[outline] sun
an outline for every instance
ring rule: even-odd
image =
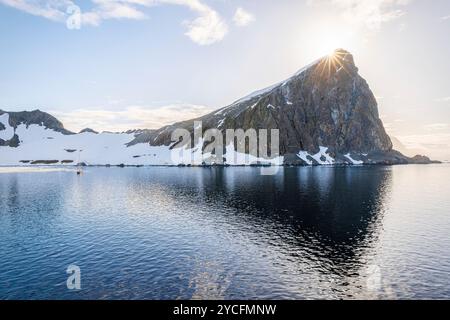
[[[316,51],[317,49],[318,56],[327,56],[332,57],[334,54],[336,49],[343,48],[347,47],[346,46],[343,40],[338,37],[331,35],[324,35],[320,37],[320,39],[317,44]]]
[[[328,56],[332,56],[335,50],[341,48],[345,49],[350,51],[354,49],[356,44],[354,31],[351,30],[341,25],[337,24],[326,23],[322,23],[316,25],[311,28],[311,33],[309,36],[308,42],[311,49],[315,56],[319,57]]]
[[[349,72],[345,63],[347,54],[349,54],[344,50],[336,50],[331,53],[325,56],[326,58],[321,60],[321,63],[317,66],[319,67],[320,75],[323,76],[328,77],[342,70],[347,73]]]

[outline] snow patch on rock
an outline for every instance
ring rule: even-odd
[[[297,71],[295,74],[286,80],[280,82],[276,84],[260,90],[258,90],[234,102],[231,106],[245,102],[257,97],[262,96],[268,94],[279,87],[285,86],[289,83],[292,78],[297,77],[302,74],[309,69],[317,64],[325,58],[326,57],[322,57]]]
[[[310,156],[308,152],[304,151],[300,151],[297,155],[300,159],[304,161],[307,165],[313,165],[313,163],[309,158],[308,160],[308,156]]]
[[[223,119],[219,121],[217,128],[221,128],[224,123],[226,119],[227,118],[223,118]]]
[[[361,165],[365,162],[362,161],[359,161],[352,158],[350,154],[351,153],[349,153],[344,156],[354,165]]]
[[[336,162],[335,161],[329,154],[327,154],[328,149],[329,148],[320,146],[320,151],[316,154],[311,156],[315,161],[321,165],[332,165]]]
[[[308,157],[312,158],[317,164],[322,165],[331,165],[335,164],[335,159],[330,156],[327,152],[329,148],[320,146],[320,151],[316,154],[312,155],[310,154],[306,151],[301,151],[297,154],[297,158],[298,157],[304,161],[307,165],[313,165],[314,163]]]
[[[226,152],[225,156],[227,165],[237,165],[241,166],[241,165],[264,164],[278,166],[283,165],[284,161],[284,156],[279,156],[272,159],[268,159],[254,156],[249,154],[241,153],[236,151],[233,144],[229,144],[226,148]]]

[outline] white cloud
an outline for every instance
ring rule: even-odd
[[[446,21],[444,20],[449,20],[450,19],[450,15],[446,16],[444,16],[440,18],[441,20]]]
[[[44,18],[55,21],[64,21],[66,16],[66,12],[67,8],[74,4],[72,1],[64,0],[59,1],[51,0],[52,1],[46,0],[0,0],[0,3],[36,16],[44,17]]]
[[[378,31],[383,23],[396,19],[404,15],[405,13],[401,8],[411,2],[413,0],[308,0],[308,4],[313,5],[325,5],[329,7],[330,5],[335,7],[342,11],[342,17],[356,27],[363,27],[371,31]]]
[[[82,25],[89,25],[96,26],[100,25],[103,20],[114,19],[124,19],[141,20],[147,18],[144,9],[157,5],[177,5],[186,7],[198,15],[195,19],[183,23],[188,29],[185,34],[193,41],[200,45],[209,45],[222,40],[228,32],[228,26],[217,11],[202,2],[202,0],[91,0],[92,8],[88,11],[81,12],[81,21]],[[0,0],[0,3],[28,13],[33,15],[43,17],[55,21],[64,22],[70,15],[67,10],[77,4],[76,2],[68,0]]]
[[[255,20],[254,16],[250,13],[243,9],[244,8],[239,7],[236,11],[234,16],[233,19],[234,23],[238,26],[241,27],[249,25],[249,24]]]
[[[99,26],[103,20],[115,19],[119,20],[124,19],[138,20],[142,20],[147,17],[145,13],[127,3],[130,1],[108,0],[90,0],[93,4],[93,8],[89,11],[81,12],[81,24],[84,25]]]
[[[172,104],[158,107],[130,106],[122,110],[111,110],[99,108],[97,109],[78,109],[70,112],[50,111],[50,113],[62,121],[67,129],[77,132],[85,128],[90,128],[99,131],[123,132],[132,129],[157,129],[169,124],[177,122],[196,118],[213,111],[210,107],[188,104]]]
[[[209,45],[222,40],[228,32],[228,26],[222,19],[218,13],[207,6],[196,0],[184,0],[176,1],[173,2],[179,2],[188,6],[192,10],[200,14],[200,16],[192,21],[184,22],[188,29],[186,34],[191,40],[200,45]]]

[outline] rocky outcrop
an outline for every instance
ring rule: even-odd
[[[57,119],[53,116],[45,112],[39,110],[18,112],[7,112],[0,109],[0,116],[6,113],[10,114],[9,115],[9,125],[16,129],[20,124],[25,124],[27,127],[34,124],[35,125],[44,126],[44,127],[61,133],[65,135],[70,135],[75,133],[65,129],[63,124]]]
[[[11,139],[7,140],[0,139],[0,146],[4,146],[16,148],[19,146],[20,142],[19,138],[17,134],[14,134],[14,135]]]
[[[442,162],[438,161],[434,161],[429,158],[429,157],[421,155],[417,155],[409,159],[409,163],[416,164],[428,164],[433,163],[438,164]]]
[[[318,60],[299,71],[288,79],[269,88],[258,91],[223,108],[199,118],[173,124],[157,130],[132,130],[115,135],[127,135],[131,141],[120,146],[126,148],[116,155],[133,151],[127,161],[138,164],[170,164],[170,149],[179,145],[171,139],[175,129],[186,129],[193,136],[195,121],[201,121],[203,131],[210,129],[220,129],[225,136],[226,129],[261,130],[279,129],[279,150],[285,165],[339,165],[433,163],[430,159],[424,156],[410,158],[395,150],[379,116],[377,102],[368,84],[359,74],[352,55],[347,51],[339,49],[331,55]],[[30,112],[12,112],[0,119],[9,119],[7,125],[0,121],[0,146],[18,147],[21,139],[14,133],[19,125],[38,125],[59,132],[63,136],[74,134],[65,129],[62,123],[49,114],[37,110]],[[113,146],[104,146],[102,137],[106,135],[110,141],[111,135],[105,132],[99,134],[91,129],[84,129],[79,133],[96,133],[92,138],[92,145],[102,145],[102,153],[114,150]],[[72,141],[61,143],[65,158],[80,147]],[[266,164],[259,154],[252,154],[255,164]],[[226,153],[236,153],[225,145],[224,154],[225,164],[230,164]],[[97,162],[104,154],[91,159],[92,163],[105,163],[110,158]],[[212,163],[219,159],[216,155],[211,155]],[[50,150],[57,142],[46,145]],[[151,146],[148,150],[143,148],[144,144]],[[7,134],[1,134],[4,129],[9,130]],[[1,140],[2,136],[8,136],[8,140]],[[42,139],[54,139],[43,135]],[[204,141],[203,148],[210,142]],[[0,117],[6,112],[0,110]],[[198,152],[198,146],[192,150]]]
[[[127,144],[128,147],[138,144],[143,143],[150,143],[154,138],[157,134],[155,133],[160,130],[139,130],[137,131],[131,131],[131,133],[135,135],[135,137],[132,141]]]
[[[20,138],[15,132],[18,126],[22,124],[26,126],[27,128],[31,125],[38,125],[55,131],[65,135],[70,135],[75,134],[65,129],[62,123],[50,114],[38,110],[27,112],[29,111],[17,112],[7,112],[0,109],[0,116],[7,114],[8,116],[8,123],[0,123],[0,130],[6,130],[6,126],[12,127],[14,131],[14,135],[10,139],[6,140],[0,138],[0,146],[5,146],[17,148],[20,144]]]
[[[368,84],[359,74],[352,55],[347,51],[339,49],[332,55],[321,59],[302,69],[289,79],[269,88],[256,92],[217,111],[199,118],[179,123],[137,136],[129,145],[146,142],[153,146],[172,145],[171,133],[178,128],[184,128],[193,133],[194,121],[202,121],[203,130],[215,128],[225,131],[225,129],[280,129],[280,152],[285,158],[285,163],[295,165],[336,164],[363,164],[384,163],[395,164],[411,162],[410,158],[394,151],[391,140],[387,134],[379,117],[377,102]]]
[[[98,132],[90,128],[86,128],[84,129],[79,132],[80,134],[83,133],[89,133],[98,134]]]

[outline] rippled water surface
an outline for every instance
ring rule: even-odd
[[[276,176],[262,176],[257,168],[88,168],[81,177],[68,169],[32,170],[0,168],[0,299],[209,299],[402,298],[450,298],[450,165],[445,165],[338,168],[284,168]],[[73,263],[81,268],[81,291],[71,292],[66,287],[66,269]]]

